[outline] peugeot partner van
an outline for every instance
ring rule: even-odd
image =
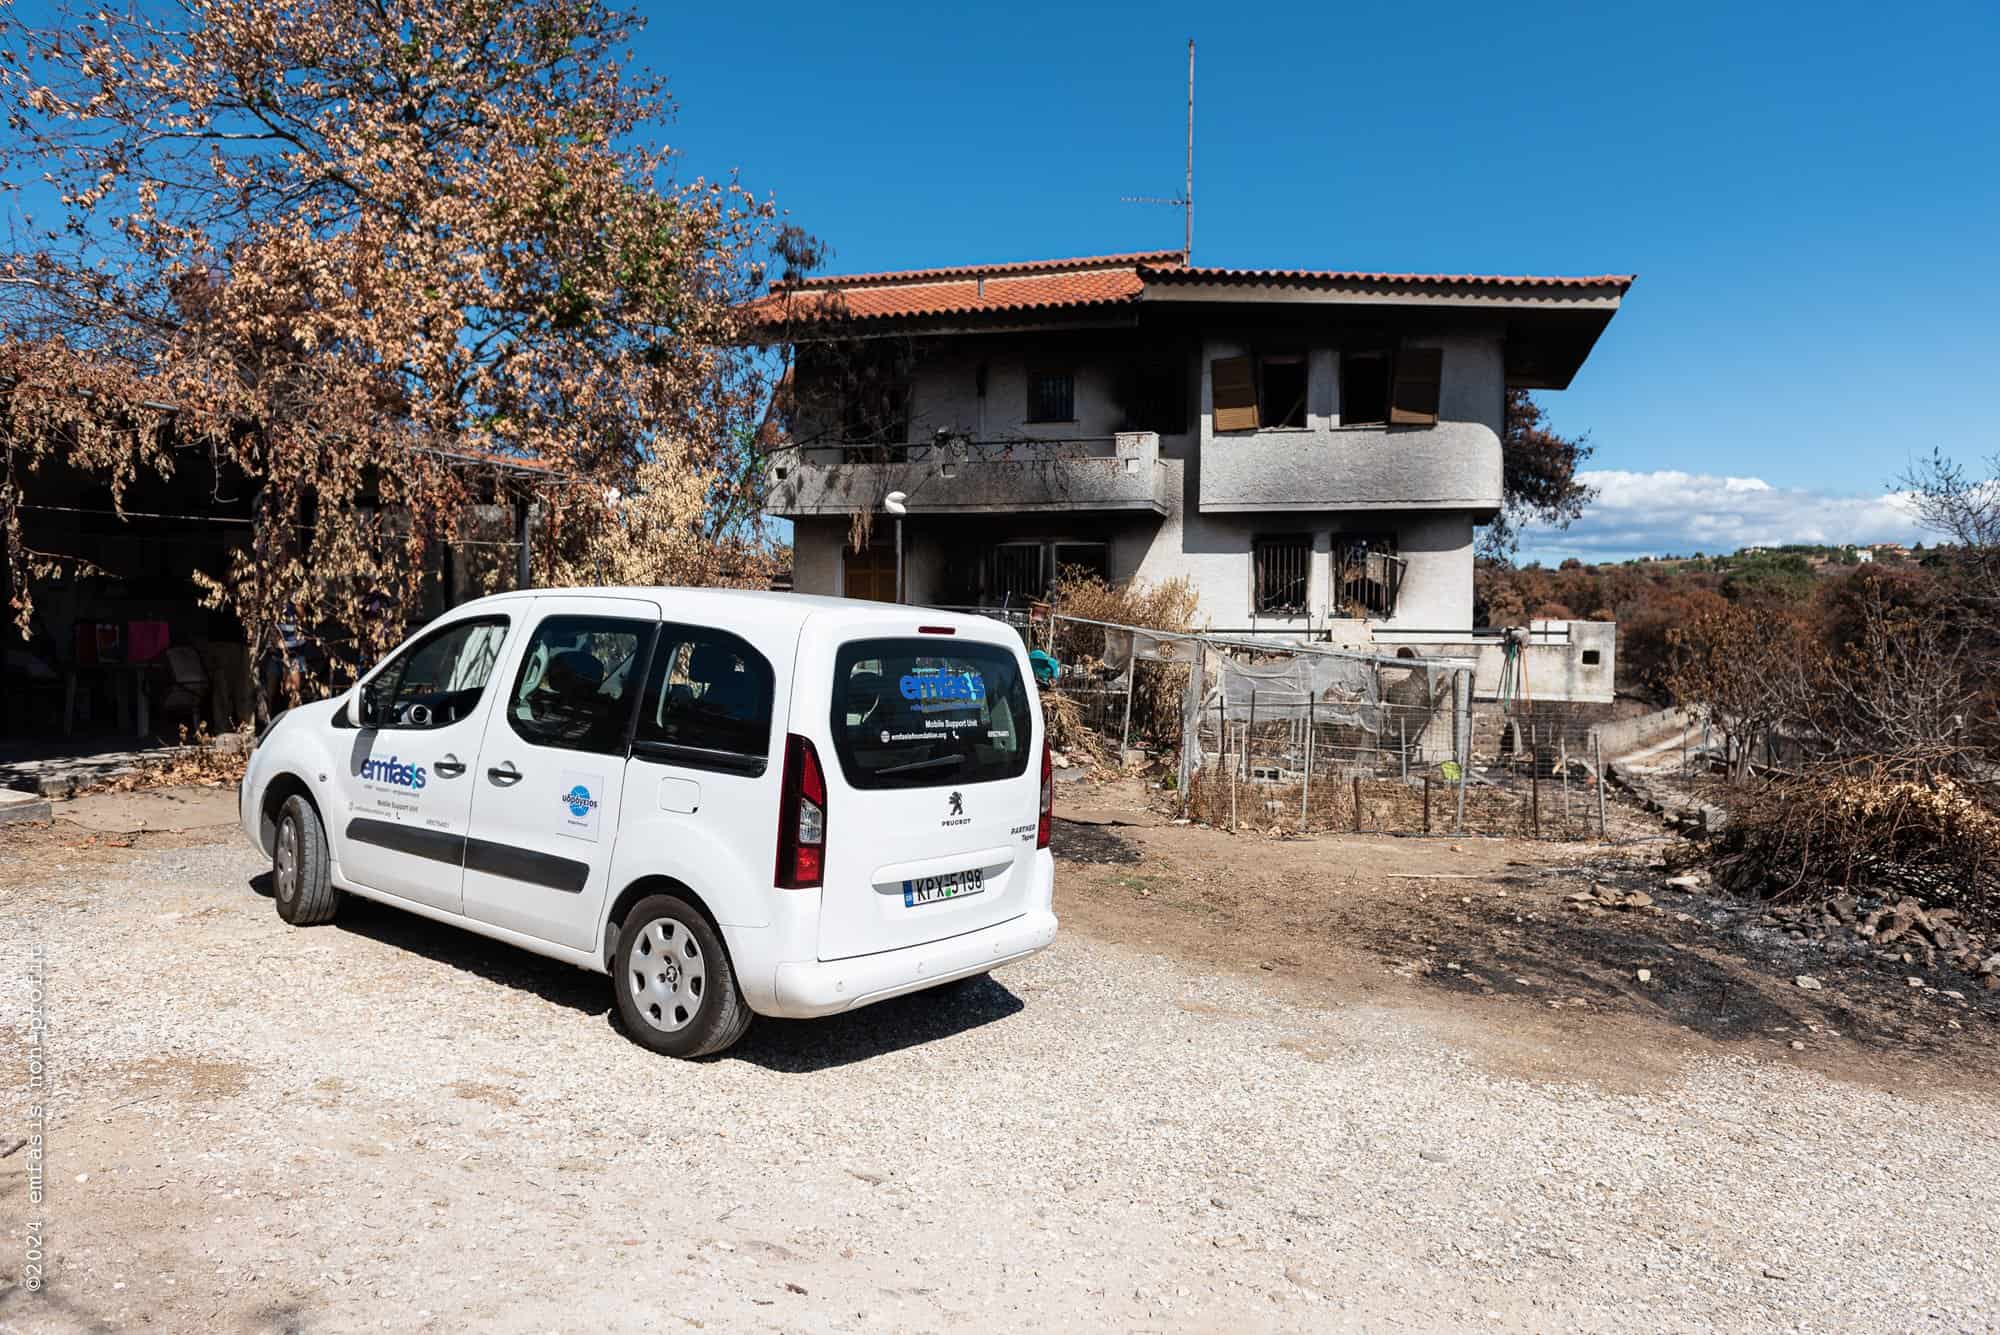
[[[848,600],[745,591],[627,588],[530,590],[496,595],[458,607],[413,636],[342,696],[282,713],[252,752],[239,796],[243,828],[273,862],[275,907],[289,924],[328,922],[345,894],[359,895],[609,976],[626,1032],[657,1052],[688,1058],[729,1048],[757,1015],[816,1017],[980,974],[1048,947],[1054,936],[1050,761],[1039,702],[1019,636],[984,617]]]

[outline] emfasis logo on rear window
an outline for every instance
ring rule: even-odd
[[[955,672],[947,673],[906,674],[900,678],[899,687],[903,699],[914,701],[960,701],[977,704],[985,699],[986,689],[983,676],[976,672]]]

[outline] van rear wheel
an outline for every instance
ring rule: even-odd
[[[623,920],[614,954],[613,984],[616,1002],[628,1036],[652,1050],[681,1059],[720,1053],[740,1040],[753,1016],[740,993],[726,947],[704,914],[677,896],[655,894],[634,905]]]

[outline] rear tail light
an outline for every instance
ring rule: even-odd
[[[824,774],[812,742],[802,736],[787,735],[778,831],[775,882],[779,888],[794,889],[819,888],[823,883],[827,793]]]
[[[1036,844],[1037,849],[1050,847],[1052,827],[1053,772],[1052,756],[1046,736],[1042,747],[1039,810]]]

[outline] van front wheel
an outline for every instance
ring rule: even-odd
[[[273,899],[281,919],[298,927],[331,922],[339,906],[340,892],[331,884],[329,854],[323,825],[316,809],[303,795],[293,794],[281,808],[273,845]]]
[[[623,920],[614,954],[613,984],[617,1007],[628,1035],[654,1051],[678,1058],[694,1058],[722,1051],[740,1040],[753,1016],[741,996],[724,943],[704,915],[677,896],[655,894],[634,905]]]

